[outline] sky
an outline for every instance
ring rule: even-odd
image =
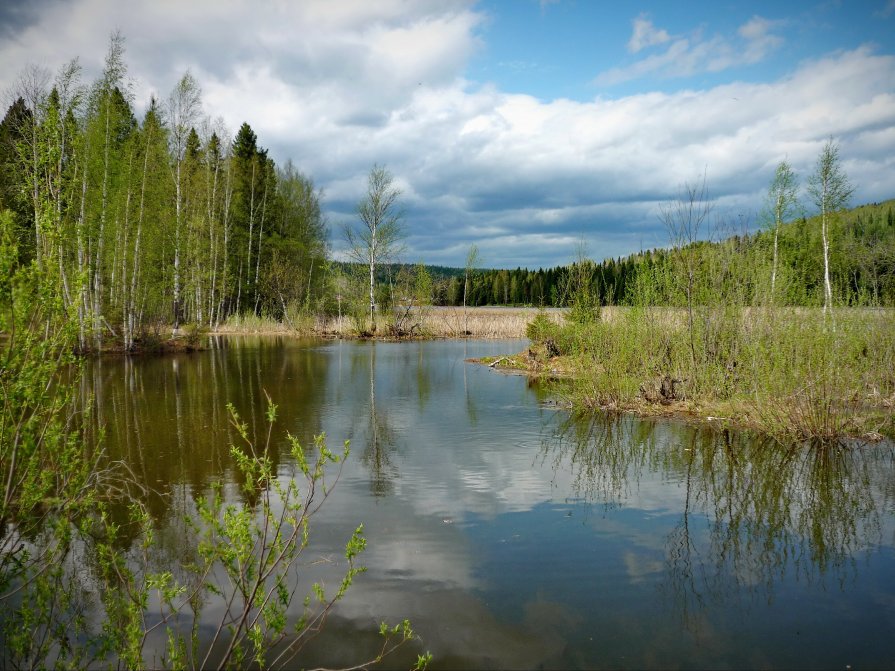
[[[595,0],[273,0],[4,0],[0,5],[0,91],[5,109],[23,69],[32,63],[56,71],[77,56],[88,85],[99,75],[113,30],[125,36],[128,85],[139,117],[153,95],[163,101],[187,70],[200,82],[205,114],[233,134],[245,120],[279,166],[290,160],[321,189],[333,252],[339,259],[345,250],[343,228],[357,223],[356,208],[373,165],[386,166],[400,190],[405,236],[404,262],[462,266],[471,245],[477,245],[482,268],[549,267],[570,262],[582,251],[597,261],[669,244],[660,212],[687,187],[704,181],[715,210],[709,235],[760,227],[765,197],[777,163],[788,160],[804,187],[825,141],[838,142],[842,166],[855,188],[853,205],[895,198],[895,0],[642,2],[608,3]],[[817,211],[802,188],[804,213]]]

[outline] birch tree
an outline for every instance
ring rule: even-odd
[[[674,274],[675,290],[682,290],[686,304],[691,360],[694,370],[697,362],[694,319],[695,296],[699,271],[699,255],[695,243],[705,235],[713,205],[709,197],[704,176],[693,184],[688,183],[684,184],[677,199],[663,206],[660,211],[659,217],[668,232],[671,244],[673,263],[676,267]]]
[[[798,185],[797,180],[788,162],[784,160],[779,163],[776,169],[775,176],[769,188],[768,195],[768,204],[773,214],[774,228],[772,269],[771,278],[771,300],[774,301],[778,262],[778,238],[782,223],[793,214],[797,203],[797,195]]]
[[[85,300],[84,311],[92,316],[94,345],[97,350],[101,345],[101,327],[103,319],[103,295],[106,288],[104,274],[106,238],[109,234],[110,218],[115,185],[121,181],[120,161],[122,157],[118,151],[125,136],[134,124],[125,87],[124,37],[116,31],[111,35],[102,75],[94,86],[89,102],[87,131],[84,150],[86,163],[84,171],[85,180],[82,186],[82,199],[90,198],[93,207],[83,208],[80,225],[86,229],[86,266],[88,282],[92,290],[92,296]],[[97,213],[92,191],[88,194],[90,182],[99,184],[100,200]],[[86,176],[88,171],[95,173],[90,177]]]
[[[465,264],[464,275],[463,305],[464,315],[464,335],[469,335],[468,322],[468,314],[467,305],[470,288],[470,282],[476,270],[480,263],[480,257],[477,245],[472,244],[468,251]]]
[[[169,132],[170,147],[173,160],[173,176],[175,188],[174,270],[173,281],[173,304],[174,318],[173,329],[175,333],[179,327],[182,316],[181,275],[180,271],[181,259],[181,239],[183,208],[182,172],[187,146],[187,141],[201,110],[201,89],[191,73],[187,71],[177,83],[168,100]]]
[[[824,274],[824,316],[832,309],[832,292],[830,279],[829,258],[829,220],[832,215],[846,207],[854,190],[840,164],[838,144],[830,137],[824,145],[818,158],[814,173],[810,177],[808,183],[808,192],[821,214],[821,222]]]
[[[375,330],[375,273],[377,264],[394,259],[400,252],[400,242],[404,235],[402,224],[403,213],[398,208],[399,189],[395,187],[392,174],[384,167],[374,165],[368,176],[367,194],[356,207],[360,223],[356,229],[346,225],[344,231],[349,248],[348,256],[359,263],[367,265],[369,269],[369,315]]]

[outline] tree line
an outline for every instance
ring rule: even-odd
[[[658,248],[597,262],[580,258],[567,265],[536,269],[480,269],[471,278],[466,304],[474,306],[486,305],[568,307],[575,298],[570,286],[580,287],[579,277],[585,277],[587,290],[602,305],[629,305],[638,298],[633,292],[639,281],[660,274],[672,263],[674,249]],[[793,306],[823,306],[826,295],[821,221],[818,217],[797,216],[776,229],[770,226],[756,232],[735,232],[735,226],[719,226],[713,239],[686,241],[694,253],[706,256],[726,249],[748,258],[755,273],[738,275],[738,281],[746,283],[755,303],[765,302],[770,288],[776,296],[777,303]],[[895,200],[861,206],[841,213],[830,222],[828,235],[830,288],[837,304],[895,306]],[[457,306],[463,304],[464,290],[463,268],[430,267],[434,279],[434,304]],[[655,297],[659,301],[673,306],[677,300],[673,294]],[[776,267],[774,263],[775,233],[777,250]]]
[[[128,351],[169,325],[176,333],[184,323],[213,329],[233,315],[249,314],[290,323],[291,316],[349,311],[368,318],[411,291],[395,288],[404,233],[398,191],[387,169],[373,166],[367,195],[358,203],[358,227],[345,227],[348,257],[358,265],[331,263],[320,191],[290,162],[277,167],[247,122],[232,137],[222,123],[203,114],[200,87],[186,72],[164,100],[151,98],[142,119],[136,118],[134,97],[128,86],[123,37],[113,34],[100,78],[85,86],[76,58],[54,74],[32,65],[19,74],[14,100],[0,123],[0,210],[9,210],[21,264],[33,262],[57,292],[78,324],[78,348],[97,349],[106,339],[118,340]],[[403,275],[417,294],[426,285],[424,301],[439,305],[497,305],[570,306],[584,295],[595,305],[629,304],[643,297],[642,282],[670,273],[680,247],[691,262],[734,256],[751,271],[737,276],[753,304],[766,302],[802,306],[841,304],[895,305],[895,208],[892,201],[842,212],[852,188],[839,169],[837,144],[828,142],[807,187],[820,218],[801,217],[797,181],[789,165],[781,162],[769,189],[762,231],[750,232],[713,220],[702,230],[674,230],[675,211],[663,211],[671,245],[597,263],[582,255],[570,264],[546,269],[479,269],[474,245],[465,269],[427,267],[428,279],[415,269]],[[681,294],[660,290],[654,282],[654,300],[675,306]],[[699,203],[682,199],[668,207],[704,207],[707,216],[712,202],[701,193]]]
[[[189,323],[213,327],[231,315],[248,312],[281,318],[292,305],[312,306],[323,299],[326,235],[320,192],[291,162],[277,167],[247,122],[231,137],[224,125],[203,115],[200,85],[186,72],[165,100],[151,99],[141,120],[136,118],[124,57],[124,38],[112,35],[101,76],[89,86],[81,82],[81,68],[75,58],[55,74],[33,65],[21,72],[14,90],[14,99],[0,124],[0,209],[10,210],[22,265],[34,261],[77,318],[80,349],[98,348],[103,338],[118,338],[128,350],[150,330]]]

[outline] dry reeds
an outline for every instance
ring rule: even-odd
[[[536,315],[542,312],[558,325],[563,319],[563,311],[554,309],[541,311],[534,308],[477,307],[468,308],[439,306],[423,308],[418,314],[418,328],[413,331],[416,337],[445,338],[481,338],[490,339],[526,337],[526,328]],[[320,321],[316,327],[316,332],[325,335],[338,335],[346,337],[362,335],[389,335],[390,315],[378,315],[375,330],[369,328],[369,324],[358,325],[356,320],[348,316],[332,317]]]

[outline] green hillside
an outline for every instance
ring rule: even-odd
[[[835,300],[840,305],[865,304],[895,306],[895,199],[878,203],[862,205],[832,216],[830,228],[830,270]],[[823,304],[822,288],[823,274],[820,217],[798,218],[782,226],[779,238],[780,259],[774,299],[781,304],[811,306]],[[523,304],[553,306],[568,305],[568,284],[570,265],[545,269],[481,270],[476,273],[467,302],[473,305],[498,304]],[[699,242],[685,248],[687,253],[701,258],[700,263],[709,263],[709,257],[724,256],[729,264],[735,260],[738,267],[728,272],[728,280],[742,284],[755,302],[762,302],[770,288],[773,231],[761,230],[750,234],[727,236],[715,242]],[[670,262],[671,250],[666,248],[590,263],[585,270],[590,282],[590,290],[602,305],[630,304],[639,276],[662,274]],[[442,269],[429,272],[447,285],[439,294],[450,305],[450,284],[463,276],[463,269]],[[675,304],[674,296],[659,293],[655,300]]]

